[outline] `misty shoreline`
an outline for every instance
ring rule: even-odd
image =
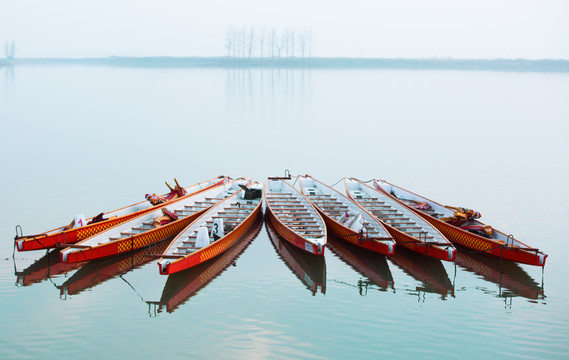
[[[407,69],[430,70],[476,70],[526,72],[569,72],[569,60],[561,60],[547,59],[539,60],[517,59],[463,59],[441,58],[412,59],[394,58],[354,58],[332,57],[320,57],[302,58],[298,57],[282,58],[249,58],[207,57],[121,57],[113,56],[104,58],[56,58],[0,59],[0,66],[39,65],[92,65],[126,67],[171,68],[243,68],[308,69]]]

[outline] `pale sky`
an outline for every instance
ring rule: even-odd
[[[225,33],[228,28],[255,27],[258,32],[275,28],[279,31],[312,31],[313,56],[382,57],[425,58],[429,57],[486,58],[569,59],[569,0],[428,0],[377,0],[323,1],[296,0],[288,1],[254,0],[239,1],[219,0],[194,1],[188,0],[0,0],[0,57],[4,56],[4,42],[16,41],[16,57],[89,57],[126,56],[223,56]]]

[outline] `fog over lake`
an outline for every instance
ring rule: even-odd
[[[0,357],[8,359],[37,358],[142,358],[259,359],[496,358],[565,359],[569,350],[568,234],[567,230],[569,157],[569,128],[568,3],[560,1],[396,1],[314,2],[214,1],[201,4],[184,2],[6,1],[0,10],[0,126],[0,187],[4,199],[0,208]],[[59,251],[14,251],[15,231],[33,235],[68,224],[78,213],[89,217],[144,200],[146,194],[167,192],[164,181],[189,186],[217,176],[247,177],[260,182],[289,170],[294,176],[307,174],[343,192],[343,178],[383,179],[446,205],[466,207],[481,212],[482,221],[549,255],[544,268],[514,263],[458,249],[455,262],[441,261],[397,248],[393,256],[368,253],[330,235],[324,256],[316,257],[291,247],[261,218],[244,237],[222,255],[191,270],[168,276],[160,275],[154,254],[162,253],[169,240],[152,247],[104,259],[72,264],[61,263]]]

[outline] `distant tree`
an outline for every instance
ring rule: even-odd
[[[282,54],[281,56],[283,48],[284,50],[285,44],[285,38],[284,34],[281,34],[278,38],[278,39],[276,43],[276,48],[279,60],[280,58],[281,60]]]
[[[307,45],[308,35],[306,30],[303,30],[297,35],[300,49],[301,57],[304,61],[304,58],[306,50]]]
[[[6,59],[14,59],[15,55],[16,46],[14,41],[11,42],[11,43],[8,41],[5,42],[5,47],[4,47]]]
[[[291,51],[291,57],[293,57],[294,58],[296,38],[295,37],[295,31],[293,30],[291,30],[289,34],[290,47]]]
[[[251,27],[248,33],[247,39],[248,55],[248,60],[250,60],[256,44],[256,33],[255,28]]]
[[[245,58],[246,40],[247,35],[247,31],[244,27],[239,31],[238,36],[238,48],[239,56],[243,59]]]
[[[290,45],[289,38],[289,33],[290,32],[286,31],[281,35],[281,38],[283,43],[283,47],[285,51],[285,55],[288,60],[289,54]]]
[[[271,49],[271,56],[273,60],[274,58],[277,42],[277,33],[276,29],[272,28],[269,36],[269,40]]]
[[[307,39],[308,45],[308,57],[311,58],[312,52],[312,30],[310,30],[307,35],[308,41]]]
[[[266,36],[266,32],[265,28],[262,28],[261,32],[259,34],[258,42],[260,53],[260,58],[262,59],[264,56],[264,52]]]
[[[232,28],[228,28],[226,32],[225,39],[225,47],[227,51],[227,56],[228,60],[230,58],[231,50],[234,49],[235,34],[235,30]]]

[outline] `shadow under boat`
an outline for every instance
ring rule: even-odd
[[[267,219],[265,226],[270,240],[277,253],[293,274],[315,295],[319,289],[322,294],[325,294],[326,288],[326,265],[324,256],[317,256],[301,250],[290,243],[279,235],[271,224]]]
[[[171,313],[197,293],[230,266],[235,264],[235,260],[240,257],[253,240],[257,237],[261,229],[263,221],[262,216],[259,216],[255,222],[243,237],[227,250],[218,256],[194,267],[169,275],[163,290],[160,301],[146,301],[150,306],[155,305],[155,311],[161,312],[165,306],[167,312]]]
[[[16,278],[16,286],[29,286],[33,284],[38,283],[53,277],[57,277],[58,275],[62,275],[79,268],[86,264],[88,262],[68,263],[63,263],[60,259],[60,249],[58,250],[53,250],[49,251],[42,257],[37,260],[25,269],[21,271],[15,271]]]
[[[454,287],[443,265],[440,260],[419,254],[401,247],[398,247],[394,255],[388,258],[390,261],[416,280],[422,283],[422,286],[416,286],[416,292],[409,293],[421,297],[421,293],[430,293],[439,293],[444,301],[449,294],[454,298]]]
[[[144,248],[131,252],[103,259],[88,262],[59,287],[60,291],[60,297],[64,298],[68,295],[76,295],[85,290],[93,287],[101,283],[140,267],[157,259],[150,254],[162,254],[174,237],[170,237],[160,242]]]
[[[394,281],[385,255],[371,251],[367,251],[350,244],[334,235],[329,235],[327,244],[328,248],[342,260],[360,274],[368,279],[367,281],[360,281],[358,284],[362,296],[370,284],[377,286],[381,292],[390,289],[394,289]]]
[[[519,296],[534,300],[542,299],[546,298],[543,291],[543,286],[541,286],[522,269],[519,264],[509,261],[504,261],[471,251],[462,247],[457,247],[457,252],[455,261],[458,266],[485,279],[498,285],[499,289],[498,297],[504,297]]]

